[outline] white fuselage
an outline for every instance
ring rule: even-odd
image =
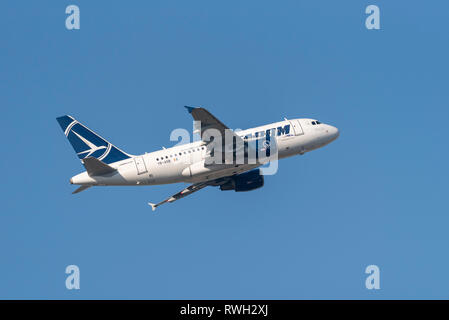
[[[203,141],[198,141],[187,144],[180,145],[133,157],[110,164],[110,166],[118,170],[110,175],[95,176],[91,177],[85,171],[69,179],[72,184],[92,186],[97,185],[154,185],[184,182],[192,183],[210,180],[245,172],[261,165],[261,164],[239,164],[208,166],[204,166],[207,149]],[[324,146],[336,139],[339,135],[338,128],[325,124],[311,124],[317,120],[309,119],[293,119],[235,132],[240,137],[262,136],[266,130],[274,129],[279,159],[305,153]]]

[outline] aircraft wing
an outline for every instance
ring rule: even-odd
[[[160,202],[155,204],[153,203],[148,203],[152,208],[153,211],[159,206],[165,203],[172,202],[173,202],[193,193],[200,190],[209,185],[207,182],[199,182],[201,183],[196,183],[189,186],[181,191],[170,197]]]
[[[229,130],[230,129],[214,116],[207,110],[203,108],[197,108],[193,107],[185,106],[190,114],[191,114],[195,121],[201,121],[201,137],[206,129],[214,129],[219,130],[223,138],[225,134],[225,130]]]
[[[265,134],[258,138],[252,138],[249,140],[245,140],[236,134],[214,116],[207,110],[203,108],[185,106],[196,122],[199,121],[201,125],[201,138],[204,142],[211,156],[207,156],[205,162],[207,164],[213,163],[218,158],[213,158],[211,151],[220,152],[221,156],[218,159],[225,162],[218,164],[228,164],[233,162],[234,153],[244,157],[243,162],[249,157],[258,162],[257,155],[260,155],[260,152],[264,152],[267,157],[273,154],[277,155],[277,143],[276,139],[270,137],[275,137],[275,132],[268,133],[267,130]],[[220,132],[222,139],[221,144],[219,141],[213,142],[214,138],[209,140],[210,136],[214,136],[213,132],[205,137],[202,135],[209,129],[214,129]],[[198,131],[198,128],[194,128]]]
[[[230,129],[207,110],[205,108],[185,106],[194,119],[195,121],[199,121],[201,125],[201,133],[200,131],[201,138],[206,144],[209,150],[214,149],[218,152],[222,153],[221,159],[225,159],[233,155],[231,153],[244,148],[244,140]],[[210,143],[214,140],[209,140],[210,136],[214,136],[213,131],[208,137],[204,137],[204,133],[209,129],[213,129],[218,130],[221,135],[222,140],[220,144],[218,140],[216,143]]]
[[[185,106],[196,122],[197,121],[201,121],[201,138],[203,138],[203,134],[206,130],[210,129],[214,129],[218,130],[223,138],[224,138],[227,130],[232,133],[234,137],[241,140],[241,138],[219,120],[207,110],[205,108],[193,107]]]

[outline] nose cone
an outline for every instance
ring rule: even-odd
[[[338,128],[331,126],[331,135],[333,136],[333,140],[334,140],[339,137],[339,132]]]
[[[339,132],[338,128],[334,127],[335,126],[328,125],[328,129],[327,130],[330,141],[331,142],[338,138],[339,136]]]

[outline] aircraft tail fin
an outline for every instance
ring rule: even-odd
[[[106,164],[108,164],[132,157],[130,155],[124,152],[85,126],[69,115],[65,115],[60,117],[56,118],[63,131],[80,159],[82,160],[91,157],[100,160]]]

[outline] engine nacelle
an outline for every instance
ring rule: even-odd
[[[220,190],[225,191],[230,190],[234,190],[237,192],[250,191],[262,187],[264,184],[264,177],[260,173],[260,169],[256,169],[251,171],[237,175],[231,178],[231,180],[220,186]]]

